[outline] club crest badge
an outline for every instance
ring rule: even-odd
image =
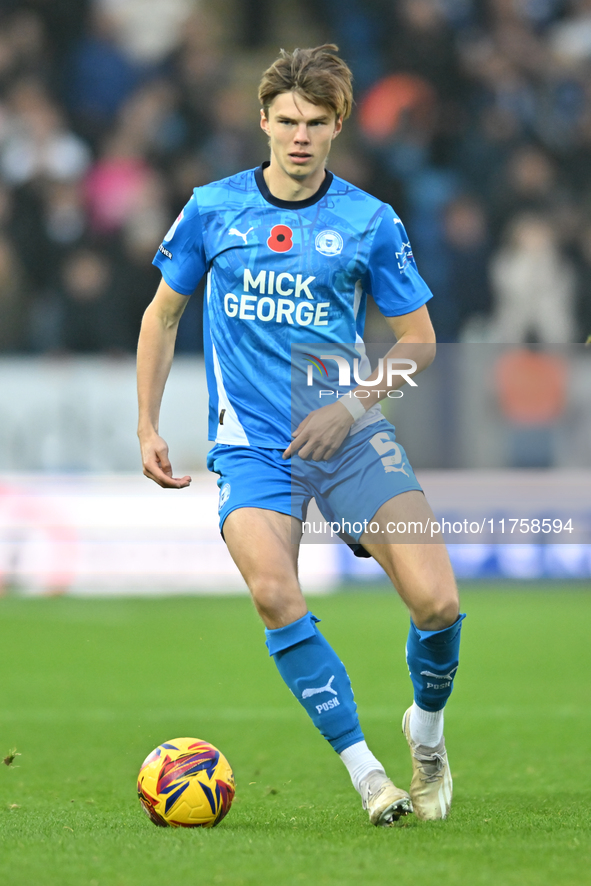
[[[315,241],[315,247],[318,252],[326,256],[334,256],[340,254],[343,248],[343,238],[338,232],[331,230],[325,230],[318,234]]]

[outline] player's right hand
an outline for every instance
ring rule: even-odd
[[[168,455],[168,446],[164,439],[155,433],[146,438],[140,437],[140,444],[144,475],[151,479],[163,488],[183,488],[189,486],[192,478],[187,475],[181,478],[174,478],[171,464]]]

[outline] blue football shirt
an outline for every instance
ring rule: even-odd
[[[165,237],[154,260],[167,284],[178,293],[189,296],[207,273],[204,327],[204,348],[209,394],[209,439],[220,443],[286,448],[291,439],[291,345],[321,348],[324,344],[362,342],[367,296],[370,292],[384,316],[399,316],[420,308],[432,295],[419,274],[405,229],[391,207],[329,172],[317,193],[304,201],[287,202],[272,196],[264,179],[264,166],[197,188]],[[355,424],[355,431],[382,417],[378,405]]]

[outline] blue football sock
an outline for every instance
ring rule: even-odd
[[[359,723],[350,681],[344,666],[330,645],[317,629],[315,624],[320,620],[308,613],[297,621],[281,628],[265,630],[267,646],[284,681],[307,712],[318,729],[338,753],[364,739]]]
[[[459,652],[461,625],[465,615],[461,614],[453,625],[438,631],[426,631],[418,629],[411,620],[406,650],[407,661],[414,690],[414,700],[419,707],[426,711],[437,711],[443,709],[452,691],[454,678],[459,664]]]

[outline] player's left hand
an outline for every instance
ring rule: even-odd
[[[338,449],[347,435],[354,420],[347,408],[338,401],[313,411],[303,420],[293,433],[293,441],[283,453],[283,459],[287,459],[297,453],[302,459],[311,459],[315,461],[328,460]]]

